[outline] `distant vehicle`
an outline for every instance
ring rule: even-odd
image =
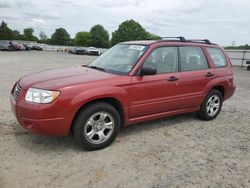
[[[43,48],[37,45],[33,45],[35,46],[32,46],[32,50],[36,50],[41,51],[43,50]]]
[[[10,40],[10,44],[13,46],[15,51],[20,51],[21,49],[21,44],[17,42],[11,41]]]
[[[82,47],[76,47],[74,48],[69,50],[69,53],[76,54],[85,55],[86,52],[86,48]]]
[[[5,51],[14,51],[15,49],[15,48],[11,42],[9,41],[3,40],[1,41],[0,42],[0,50]]]
[[[25,51],[26,49],[24,45],[22,44],[20,44],[21,48],[21,51]]]
[[[23,44],[23,46],[24,46],[26,51],[28,51],[32,50],[32,46],[31,46],[27,44]]]
[[[72,49],[68,49],[70,50],[67,52],[74,54],[75,54],[75,52],[77,48],[76,47]]]
[[[76,54],[85,55],[86,51],[86,48],[76,48],[74,52],[74,54]]]
[[[101,54],[100,50],[94,47],[90,47],[86,49],[86,54],[89,55],[97,55],[97,56],[101,55]]]

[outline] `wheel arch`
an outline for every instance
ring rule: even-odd
[[[80,106],[75,114],[70,127],[70,134],[72,131],[72,129],[74,122],[79,114],[85,109],[92,104],[99,102],[103,102],[109,104],[115,108],[118,112],[120,114],[121,120],[121,126],[124,126],[125,120],[125,113],[126,113],[124,108],[123,107],[122,102],[118,99],[114,97],[104,97],[102,98],[98,98],[90,100],[86,102]]]
[[[220,91],[220,92],[222,95],[222,96],[224,100],[225,92],[225,87],[222,85],[219,85],[215,86],[211,89],[214,89]]]

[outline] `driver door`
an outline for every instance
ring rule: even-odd
[[[156,49],[150,54],[146,60],[143,65],[148,67],[155,68],[158,72],[154,75],[134,76],[132,77],[130,94],[129,111],[129,118],[133,118],[143,116],[156,114],[171,111],[178,109],[179,103],[178,95],[180,74],[178,71],[178,54],[177,47],[161,47]]]

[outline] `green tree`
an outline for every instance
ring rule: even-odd
[[[6,22],[2,21],[1,25],[0,26],[0,40],[10,40],[14,39],[14,34],[12,30],[8,27]]]
[[[103,48],[108,48],[110,46],[109,35],[108,31],[104,29],[105,28],[101,25],[96,25],[92,27],[90,31],[91,37],[91,45],[96,47]]]
[[[235,46],[229,46],[223,47],[226,49],[235,49],[246,50],[250,50],[250,45],[246,44],[245,45]]]
[[[23,32],[24,34],[24,40],[33,41],[38,41],[38,38],[37,37],[33,35],[34,31],[34,29],[32,28],[25,28]]]
[[[63,28],[57,28],[54,33],[53,35],[52,33],[51,40],[52,44],[61,45],[68,45],[70,41],[70,36],[67,31]]]
[[[85,32],[84,31],[76,33],[75,39],[74,40],[74,44],[80,46],[87,46],[91,45],[91,36],[90,32]]]
[[[147,39],[148,35],[148,34],[144,28],[137,22],[133,20],[129,20],[122,22],[119,26],[118,30],[117,30],[112,33],[112,37],[111,41],[112,45],[114,45],[120,42],[128,41],[133,40],[143,40]]]

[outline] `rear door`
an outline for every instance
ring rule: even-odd
[[[154,114],[170,111],[177,109],[179,104],[178,99],[178,87],[180,74],[178,71],[178,52],[177,47],[161,47],[154,50],[147,58],[143,65],[144,66],[155,68],[157,71],[156,75],[133,76],[131,84],[129,115],[131,118]]]
[[[180,101],[180,107],[183,108],[188,108],[200,106],[203,101],[206,94],[204,90],[209,81],[214,78],[214,70],[210,68],[207,60],[202,49],[200,47],[194,46],[182,46],[184,47],[179,47],[180,65],[180,71],[181,69],[180,77],[180,92],[181,96]]]

